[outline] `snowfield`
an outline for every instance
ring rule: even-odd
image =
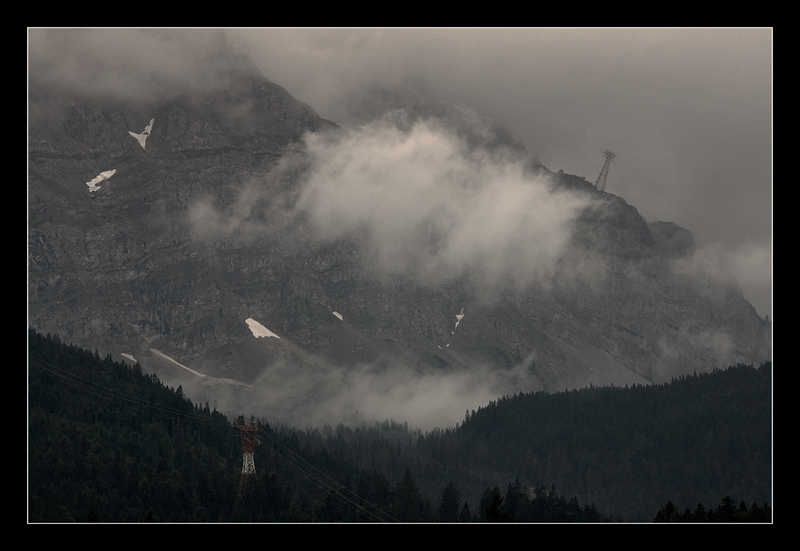
[[[245,320],[254,336],[257,338],[272,337],[280,339],[278,335],[274,333],[252,318],[249,318]]]
[[[90,181],[86,183],[89,188],[89,192],[94,192],[100,190],[99,184],[104,181],[107,180],[116,173],[116,168],[108,171],[103,172],[99,175]]]
[[[207,376],[192,369],[187,367],[160,351],[155,349],[149,349],[154,353],[166,360],[191,373],[199,377],[203,378],[207,378]]]
[[[457,328],[461,320],[464,316],[464,309],[463,306],[461,309],[461,313],[456,315],[457,320],[455,325],[454,330]]]
[[[143,149],[145,149],[145,145],[147,137],[149,136],[152,130],[154,119],[151,119],[149,123],[146,127],[143,133],[139,134],[129,131],[130,135],[137,139]]]

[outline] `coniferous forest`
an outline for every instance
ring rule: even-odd
[[[256,473],[241,489],[242,445],[230,419],[207,404],[193,404],[180,388],[167,388],[156,376],[79,348],[30,329],[29,333],[28,390],[28,521],[33,522],[575,522],[725,521],[766,522],[772,520],[771,365],[741,366],[681,378],[669,384],[628,388],[591,388],[554,394],[534,393],[505,397],[467,414],[459,426],[425,433],[394,421],[360,427],[330,426],[301,430],[250,417],[262,427],[254,450]],[[674,504],[687,507],[682,514]]]

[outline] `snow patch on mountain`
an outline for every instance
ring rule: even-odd
[[[457,320],[455,325],[454,330],[457,328],[461,320],[464,316],[464,309],[462,306],[461,311],[461,313],[456,315]]]
[[[461,320],[464,316],[464,309],[462,306],[461,311],[461,313],[456,315],[457,320],[453,331],[451,331],[451,335],[454,335],[455,330],[458,326]]]
[[[189,368],[158,350],[154,349],[149,349],[162,358],[183,369],[203,379],[202,385],[207,386],[230,385],[241,386],[251,388],[255,388],[249,385],[227,378],[219,378],[209,377],[206,375]],[[123,356],[132,357],[124,353]]]
[[[89,188],[89,192],[94,192],[100,190],[99,184],[104,181],[107,180],[116,173],[116,168],[108,171],[103,172],[99,175],[90,181],[86,183]]]
[[[130,135],[137,139],[143,149],[145,149],[145,145],[147,137],[149,136],[152,130],[154,119],[151,119],[149,123],[146,127],[143,133],[139,134],[129,131]]]
[[[149,349],[154,353],[166,360],[191,373],[199,377],[203,378],[207,378],[207,376],[192,369],[187,367],[160,351],[155,349]]]
[[[249,327],[251,331],[256,338],[273,337],[280,339],[278,335],[274,333],[252,318],[249,318],[245,320]]]
[[[126,353],[122,353],[121,355],[126,358],[134,362],[138,362],[137,361],[132,355]]]

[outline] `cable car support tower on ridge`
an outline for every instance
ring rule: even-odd
[[[602,169],[594,185],[596,189],[597,189],[601,192],[605,190],[606,186],[609,168],[612,161],[616,156],[611,150],[607,150],[603,152],[606,158],[606,159]]]

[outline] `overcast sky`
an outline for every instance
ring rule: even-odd
[[[617,164],[611,166],[606,191],[622,197],[650,221],[672,221],[692,230],[699,245],[717,246],[728,253],[746,294],[761,315],[771,314],[772,180],[772,29],[755,29],[238,29],[225,31],[237,49],[248,50],[262,74],[314,108],[320,115],[347,127],[364,121],[358,106],[370,90],[397,88],[415,91],[440,101],[465,105],[508,130],[550,170],[580,175],[594,182],[604,162],[603,149],[617,153]],[[174,40],[133,30],[104,32],[72,30],[62,34],[29,32],[29,71],[47,69],[65,79],[85,76],[85,59],[94,56],[93,75],[113,65],[116,77],[104,82],[132,89],[143,80],[123,74],[146,68],[149,75],[160,73],[179,80],[202,65],[208,31],[180,31]]]
[[[604,162],[603,149],[617,153],[617,164],[611,166],[606,191],[622,197],[650,221],[672,221],[692,230],[699,245],[718,244],[735,253],[745,291],[761,315],[771,313],[771,260],[772,204],[772,29],[264,29],[239,31],[250,46],[255,63],[268,78],[281,85],[325,117],[344,125],[356,121],[352,108],[366,89],[396,86],[414,89],[444,101],[464,104],[511,131],[546,167],[596,180]]]

